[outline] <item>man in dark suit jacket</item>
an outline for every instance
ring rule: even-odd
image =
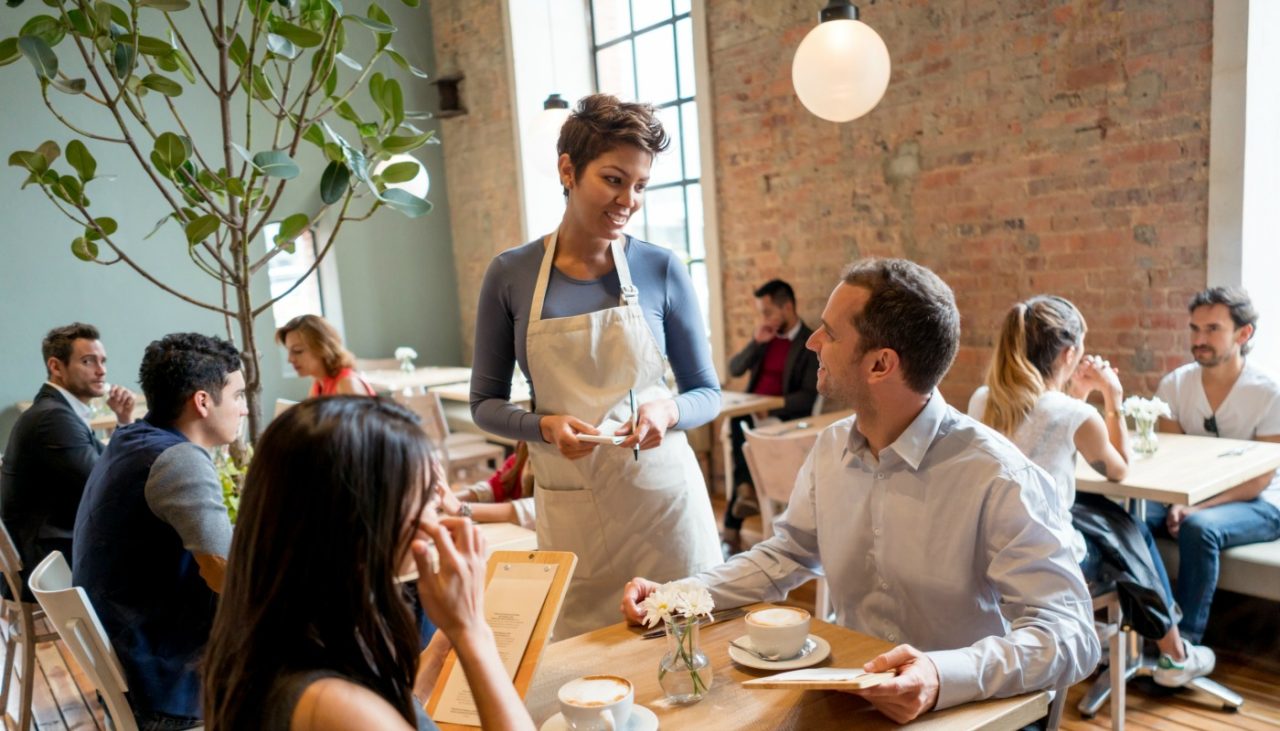
[[[0,518],[17,546],[26,575],[53,550],[61,550],[70,562],[73,527],[87,477],[105,448],[89,428],[90,400],[107,394],[106,357],[97,329],[90,325],[76,323],[49,331],[42,344],[48,379],[37,394],[32,406],[21,414],[12,431],[0,471]],[[121,425],[131,423],[135,398],[129,390],[116,385],[108,396],[108,403]]]
[[[794,289],[784,281],[776,279],[764,284],[754,292],[759,319],[752,341],[729,361],[731,376],[738,377],[750,370],[748,392],[781,396],[786,400],[783,407],[769,413],[784,421],[811,415],[817,396],[817,373],[819,365],[816,353],[806,348],[805,344],[812,332],[796,314]],[[758,510],[754,487],[742,451],[743,440],[742,427],[748,417],[740,417],[731,422],[734,488],[725,516],[725,541],[733,552],[738,549],[739,532],[744,518]]]

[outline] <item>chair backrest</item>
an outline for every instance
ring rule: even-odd
[[[55,550],[39,564],[30,576],[30,588],[53,627],[103,698],[118,731],[138,731],[132,711],[125,697],[127,686],[122,667],[99,619],[82,588],[73,586],[71,570],[62,554]]]
[[[818,437],[816,431],[797,431],[784,433],[776,436],[768,435],[744,426],[743,431],[746,440],[744,451],[755,486],[759,495],[783,503],[788,502],[798,473]]]
[[[395,392],[392,397],[395,401],[405,406],[418,415],[422,421],[422,427],[440,456],[445,456],[446,441],[450,433],[439,396],[436,392],[416,393]]]
[[[16,600],[20,601],[23,595],[21,574],[22,562],[18,550],[6,526],[0,521],[0,572],[9,588],[11,596]]]
[[[273,418],[279,417],[282,413],[298,403],[297,401],[281,398],[276,400]]]

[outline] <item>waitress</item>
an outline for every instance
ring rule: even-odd
[[[721,396],[694,290],[681,260],[668,249],[632,238],[622,231],[641,206],[653,159],[668,146],[668,138],[652,107],[599,94],[583,98],[560,131],[558,170],[567,204],[557,231],[496,256],[485,273],[477,315],[471,389],[471,410],[476,424],[494,434],[527,441],[534,473],[538,547],[575,553],[579,561],[556,630],[557,640],[615,623],[622,586],[636,574],[664,582],[692,575],[723,560],[705,481],[683,431],[710,422],[718,413]],[[530,383],[534,398],[533,413],[510,403],[511,378],[517,362]],[[600,433],[627,435],[621,445],[600,445],[579,438]],[[668,358],[680,393],[673,395],[664,379]],[[633,392],[637,404],[634,434],[629,397]]]

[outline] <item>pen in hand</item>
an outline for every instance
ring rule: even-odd
[[[638,422],[635,403],[634,390],[629,388],[629,397],[631,413],[632,434],[638,439],[633,447],[633,453],[634,459],[638,462],[640,449],[637,428]]]

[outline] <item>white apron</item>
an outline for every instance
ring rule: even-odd
[[[635,575],[662,582],[683,578],[722,562],[719,540],[703,475],[683,431],[668,430],[660,447],[641,451],[637,462],[632,450],[602,444],[581,460],[567,460],[553,444],[529,442],[529,455],[534,471],[538,548],[571,552],[578,556],[578,564],[553,635],[559,640],[622,621],[619,609],[623,585]],[[557,233],[547,239],[533,298],[526,342],[527,362],[536,399],[535,414],[571,415],[597,426],[607,419],[629,423],[628,389],[634,389],[637,404],[673,396],[664,381],[665,362],[641,309],[621,242],[614,241],[610,248],[623,292],[620,306],[572,317],[542,319],[543,305],[556,249]]]

